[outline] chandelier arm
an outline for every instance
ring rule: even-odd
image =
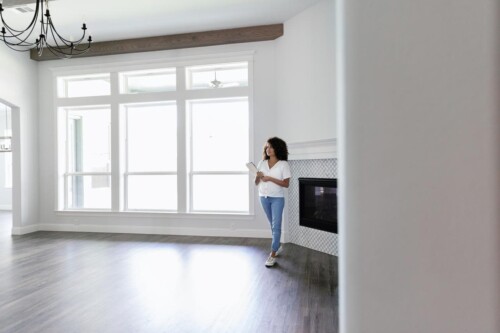
[[[6,46],[11,49],[15,51],[22,52],[26,52],[31,50],[31,46],[30,48],[18,48],[14,47],[19,45],[15,44],[5,43]]]
[[[87,52],[91,48],[92,39],[90,35],[88,38],[88,44],[82,46],[82,42],[85,40],[87,27],[84,22],[82,26],[83,33],[79,39],[72,41],[61,36],[55,27],[50,14],[48,0],[36,0],[36,9],[30,24],[23,30],[18,30],[8,25],[5,21],[2,13],[1,0],[0,1],[0,20],[3,25],[0,34],[0,41],[3,41],[10,49],[21,52],[25,52],[36,48],[39,56],[41,56],[44,49],[48,49],[52,54],[59,58],[67,58]],[[40,24],[39,34],[34,42],[28,41],[38,24]],[[44,12],[44,4],[46,8]]]
[[[84,40],[86,33],[86,29],[84,29],[82,37],[78,40],[73,41],[65,38],[61,35],[58,32],[53,23],[53,21],[51,17],[49,17],[48,20],[50,20],[50,27],[53,34],[55,33],[64,44],[69,47],[70,45],[71,47],[71,43],[75,44],[79,44],[80,43]]]
[[[79,55],[84,53],[87,52],[90,47],[91,43],[90,41],[86,46],[79,47],[81,46],[81,41],[82,41],[84,37],[82,37],[79,41],[73,42],[69,44],[65,44],[65,48],[57,43],[57,40],[53,34],[53,38],[55,42],[55,47],[54,45],[50,45],[51,48],[55,51],[68,56],[75,55]],[[53,30],[51,33],[54,34]]]
[[[14,31],[21,34],[26,31],[31,27],[36,25],[37,20],[39,13],[40,4],[41,0],[37,0],[36,3],[35,13],[34,14],[32,20],[26,28],[22,30],[18,30],[11,27],[6,23],[3,17],[3,8],[0,12],[0,17],[3,25],[8,28],[9,31]],[[43,3],[42,5],[42,11],[43,9]]]
[[[32,22],[23,30],[18,30],[12,27],[6,23],[2,15],[0,14],[1,21],[4,27],[12,33],[13,32],[21,34],[25,32],[31,28],[35,26],[36,26],[36,22]],[[37,12],[35,15],[35,19],[38,15],[38,14]]]
[[[59,35],[52,24],[51,24],[49,25],[48,26],[49,30],[55,45],[56,46],[59,48],[64,47],[70,47],[71,45],[70,41],[69,43],[63,38]],[[59,39],[59,40],[65,46],[59,45],[58,39],[58,37]]]
[[[73,49],[72,54],[75,55],[80,55],[85,53],[89,50],[91,46],[91,42],[87,42],[89,43],[82,45],[81,43],[79,44],[74,45],[72,51]]]
[[[36,43],[30,43],[26,42],[22,43],[23,42],[18,42],[14,43],[7,40],[3,40],[6,45],[21,47],[30,49],[36,45]]]
[[[29,36],[29,35],[23,38],[19,38],[19,36],[17,35],[2,35],[1,38],[4,42],[9,44],[11,45],[28,46],[32,46],[36,44],[34,43],[28,42],[27,39]]]
[[[79,53],[76,54],[82,54],[86,52],[90,49],[91,44],[90,42],[83,48],[79,49],[78,46],[80,46],[79,44],[76,48],[75,46],[75,50],[79,52]]]
[[[51,28],[50,32],[54,41],[55,46],[48,43],[47,42],[47,47],[51,48],[57,52],[58,52],[61,54],[68,55],[72,55],[71,48],[71,44],[68,45],[63,39],[62,41],[64,45],[60,45],[56,37],[57,33],[54,33],[54,30],[52,29]],[[70,52],[68,53],[64,51],[66,50],[70,50]]]
[[[22,46],[33,46],[37,44],[35,43],[27,42],[27,40],[33,31],[35,27],[34,25],[29,32],[25,37],[20,38],[26,31],[21,34],[12,34],[12,33],[7,27],[6,31],[10,33],[10,35],[2,35],[1,37],[2,39],[6,44]],[[13,39],[17,41],[16,42],[12,42],[9,40]]]
[[[8,35],[4,36],[7,38],[14,38],[20,40],[25,40],[28,38],[22,38],[23,35],[28,32],[28,30],[20,32],[13,30],[15,31],[10,30],[10,27],[6,26],[4,27],[5,29],[8,34]],[[35,26],[33,26],[29,32],[28,35],[32,32]],[[2,36],[3,38],[3,35]]]
[[[14,38],[22,42],[26,41],[33,31],[36,26],[36,24],[31,23],[25,30],[21,31],[22,30],[17,30],[11,27],[4,21],[3,16],[0,15],[3,26],[10,35],[11,36],[1,36],[3,37],[10,38]],[[19,37],[21,36],[27,32],[27,36],[23,38],[24,37]],[[38,16],[37,12],[34,16],[35,20]]]
[[[86,53],[90,48],[90,42],[84,49],[80,49],[74,48],[73,49],[69,48],[61,49],[63,48],[57,48],[51,45],[47,44],[47,49],[53,54],[61,58],[71,58],[72,56],[79,55]]]
[[[74,41],[72,46],[71,43],[67,44],[64,42],[64,38],[60,39],[63,41],[64,45],[60,45],[56,36],[60,37],[55,30],[51,28],[50,33],[54,41],[55,45],[51,45],[51,44],[47,42],[46,45],[50,52],[58,57],[69,58],[74,55],[78,55],[82,54],[86,52],[90,49],[91,41],[83,48],[79,48],[80,44],[84,37],[75,43]]]
[[[47,44],[46,48],[54,55],[58,57],[58,58],[62,58],[67,59],[72,58],[70,57],[76,54],[64,52],[64,49],[58,48],[56,48],[52,46]]]

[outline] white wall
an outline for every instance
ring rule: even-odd
[[[289,159],[322,159],[335,157],[336,122],[335,73],[335,41],[334,0],[324,0],[308,8],[290,19],[284,22],[284,35],[276,40],[276,122],[272,132],[268,136],[278,136],[287,141],[290,154]],[[299,227],[297,233],[303,241],[297,241],[297,237],[288,240],[301,245],[317,243],[316,230]],[[298,211],[295,207],[286,207],[284,230],[294,230],[295,216],[289,216],[289,212],[293,214]]]
[[[218,55],[227,56],[240,52],[254,51],[254,136],[254,160],[260,160],[263,145],[275,126],[275,75],[274,71],[275,51],[275,43],[271,42],[250,43],[167,51],[108,56],[45,62],[40,63],[39,70],[40,111],[41,115],[39,149],[45,153],[40,158],[40,170],[45,175],[40,181],[40,186],[45,190],[40,202],[41,229],[48,230],[104,231],[177,234],[245,236],[252,237],[270,237],[270,230],[257,198],[257,192],[254,197],[255,216],[245,217],[228,217],[196,218],[189,216],[179,216],[168,214],[153,214],[133,215],[120,213],[114,214],[97,214],[59,213],[55,212],[56,193],[55,189],[56,175],[56,152],[53,148],[55,144],[56,123],[53,102],[54,94],[52,84],[49,80],[52,75],[51,68],[58,68],[94,65],[105,70],[107,65],[124,62],[145,61],[174,61],[179,58]]]
[[[340,104],[340,180],[341,188],[340,287],[341,333],[387,333],[500,332],[500,97],[500,2],[490,0],[423,0],[340,0],[343,42],[340,46],[345,59],[345,104]]]
[[[277,135],[290,143],[330,139],[336,138],[335,91],[334,4],[334,0],[324,0],[319,3],[305,10],[284,23],[284,35],[276,41],[276,83],[277,105],[276,109],[277,121],[273,135]]]
[[[12,142],[14,152],[13,159],[13,233],[22,233],[31,231],[34,225],[38,224],[38,152],[37,148],[38,125],[37,100],[38,96],[37,83],[37,63],[29,59],[29,54],[16,52],[0,45],[0,73],[0,101],[12,107],[13,143]]]

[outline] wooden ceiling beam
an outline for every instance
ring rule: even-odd
[[[188,48],[250,42],[266,41],[273,40],[283,35],[283,24],[274,24],[268,25],[200,32],[132,39],[112,41],[93,43],[89,51],[83,55],[72,57],[76,58],[144,52]],[[30,53],[31,60],[40,61],[59,59],[48,50],[44,49],[42,56],[38,56],[37,51],[32,49]]]
[[[36,3],[36,0],[3,0],[3,7],[5,8],[16,7],[25,5],[34,4]],[[51,0],[51,2],[54,1],[56,0]]]
[[[36,0],[4,0],[2,4],[4,8],[16,7],[18,6],[36,3]]]

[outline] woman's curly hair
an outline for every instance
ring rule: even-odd
[[[287,161],[288,159],[288,150],[286,142],[280,138],[276,137],[272,137],[267,140],[267,144],[269,144],[274,150],[276,156],[278,160],[282,160]],[[266,145],[264,145],[263,154],[263,160],[267,160],[270,158],[266,153]]]

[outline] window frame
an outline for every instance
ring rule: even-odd
[[[107,172],[70,171],[69,168],[70,164],[69,141],[70,136],[69,133],[70,129],[68,112],[74,110],[90,110],[99,108],[109,108],[111,114],[111,109],[109,105],[88,105],[80,107],[63,107],[58,109],[58,115],[64,123],[64,156],[64,169],[62,173],[63,181],[63,193],[62,197],[63,203],[63,210],[70,211],[110,211],[112,208],[112,195],[113,189],[112,172],[113,162],[111,157],[111,170]],[[105,208],[100,209],[98,208],[71,208],[69,205],[69,195],[68,190],[69,183],[68,179],[74,176],[110,176],[110,184],[111,206],[109,209]],[[110,121],[112,123],[111,118]]]
[[[72,97],[69,97],[69,83],[88,80],[92,78],[96,78],[105,77],[110,80],[110,85],[111,87],[111,77],[106,75],[110,73],[103,71],[105,72],[97,72],[93,74],[69,75],[62,75],[57,77],[56,88],[56,93],[58,98],[67,99],[81,98],[92,97],[109,96],[112,92],[110,87],[110,94],[93,95]],[[64,85],[62,89],[59,87],[59,83]],[[63,96],[59,96],[59,92],[63,92]]]
[[[163,60],[119,63],[111,66],[101,66],[97,65],[53,68],[53,94],[56,129],[55,139],[57,150],[54,158],[57,171],[55,191],[56,192],[55,211],[63,213],[94,214],[128,215],[159,216],[195,217],[224,216],[242,217],[254,215],[254,197],[255,191],[252,178],[248,171],[249,194],[249,210],[245,212],[193,212],[188,209],[192,190],[188,187],[190,183],[187,167],[187,152],[186,100],[201,99],[244,97],[248,98],[249,118],[249,152],[248,161],[253,160],[254,154],[253,139],[254,135],[253,114],[253,59],[254,51],[246,51],[227,54],[179,58],[168,61]],[[176,212],[161,210],[126,210],[125,194],[124,167],[125,162],[123,148],[120,143],[124,135],[123,121],[120,115],[120,106],[126,104],[160,102],[175,101],[177,105],[178,143],[178,164],[177,173],[178,195],[178,208]],[[61,108],[84,107],[90,105],[111,105],[111,124],[112,128],[111,141],[111,187],[112,197],[110,210],[91,209],[69,209],[66,203],[66,195],[61,195],[66,187],[64,171],[66,161],[61,161],[61,152],[64,152],[66,143],[62,137],[60,113]],[[192,66],[214,65],[245,62],[248,66],[248,86],[240,87],[230,87],[222,89],[202,89],[188,90],[186,84],[186,68]],[[176,91],[124,94],[120,93],[120,73],[139,71],[158,70],[176,68]],[[58,96],[58,78],[66,76],[75,76],[96,75],[110,73],[111,94],[104,96],[77,97],[71,98]]]
[[[250,179],[252,174],[249,174],[248,170],[244,171],[193,171],[193,139],[188,140],[189,147],[187,147],[188,155],[187,182],[188,180],[188,194],[187,213],[226,213],[229,211],[224,211],[212,210],[208,211],[204,210],[194,210],[193,196],[194,192],[193,187],[193,176],[200,175],[249,175]],[[246,100],[248,103],[248,107],[250,108],[250,99],[246,96],[244,97],[223,98],[195,99],[186,100],[186,115],[189,119],[186,128],[188,137],[192,139],[193,133],[193,123],[192,108],[191,104],[207,102],[208,103],[215,103],[223,101],[228,101]],[[248,213],[245,211],[231,211],[232,213],[241,214]],[[250,110],[249,111],[249,119],[250,117]],[[250,138],[250,132],[249,134],[249,140]],[[249,155],[251,152],[249,149]]]
[[[123,182],[123,212],[140,212],[144,211],[161,212],[177,212],[179,205],[179,199],[177,199],[177,209],[173,210],[165,209],[129,209],[129,202],[128,192],[129,182],[129,176],[154,176],[159,175],[170,176],[175,175],[178,181],[178,162],[176,171],[129,171],[129,147],[128,143],[129,137],[129,126],[127,106],[154,105],[175,105],[177,115],[178,117],[178,108],[175,100],[166,101],[151,103],[128,103],[120,105],[120,113],[121,119],[124,123],[123,129],[124,131],[122,145],[124,154],[123,159],[123,171],[121,174],[121,178]]]
[[[193,74],[197,73],[210,72],[214,71],[214,80],[217,71],[221,72],[225,69],[227,70],[236,69],[240,69],[244,68],[244,62],[231,62],[227,63],[209,63],[201,65],[191,66],[185,66],[185,70],[186,84],[185,88],[189,91],[204,90],[210,90],[215,88],[211,87],[196,87],[193,81]],[[247,73],[247,84],[238,87],[246,87],[250,85],[250,80],[249,73]],[[215,89],[225,89],[230,88],[228,87],[222,86]],[[247,64],[247,70],[249,67],[247,62]]]
[[[129,80],[128,79],[132,77],[139,77],[143,76],[148,72],[159,74],[164,74],[162,73],[178,75],[175,67],[164,67],[166,68],[154,69],[139,70],[127,71],[119,71],[119,95],[133,95],[140,94],[138,95],[149,93],[173,92],[177,91],[179,87],[173,87],[176,89],[170,90],[159,91],[141,92],[130,92]]]

